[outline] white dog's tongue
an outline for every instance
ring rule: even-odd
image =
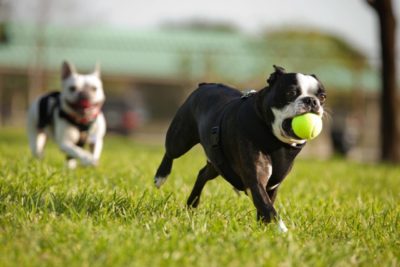
[[[79,100],[79,106],[83,108],[89,108],[91,105],[90,101],[87,99],[83,99]]]

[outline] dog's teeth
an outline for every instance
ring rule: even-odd
[[[155,177],[154,182],[156,187],[159,188],[164,184],[167,178],[168,177]]]

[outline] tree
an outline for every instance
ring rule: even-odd
[[[381,82],[382,80],[381,107],[381,160],[396,163],[400,162],[400,146],[399,133],[397,100],[396,75],[395,35],[396,21],[391,0],[366,0],[369,5],[376,11],[379,21],[381,52]]]

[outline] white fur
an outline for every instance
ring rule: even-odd
[[[86,150],[76,145],[80,138],[80,132],[78,128],[64,119],[60,118],[58,114],[59,109],[55,109],[53,116],[53,125],[49,125],[42,131],[38,130],[37,125],[39,118],[39,98],[33,102],[28,112],[28,116],[27,127],[30,146],[33,156],[40,158],[43,156],[43,152],[47,137],[52,136],[61,150],[69,156],[74,158],[67,161],[67,167],[72,169],[76,167],[77,163],[75,159],[78,159],[83,166],[93,166],[97,165],[100,157],[103,146],[103,139],[106,132],[106,123],[103,115],[100,111],[88,131],[88,136],[87,141],[92,151]],[[89,95],[90,102],[94,104],[100,104],[104,102],[105,98],[101,80],[100,79],[98,71],[88,75],[82,75],[73,71],[69,77],[67,77],[62,81],[63,89],[61,93],[61,106],[64,111],[79,117],[79,114],[64,102],[67,100],[73,102],[77,101],[79,92],[86,90],[90,90]],[[69,86],[76,86],[76,92],[70,92]],[[98,110],[90,109],[88,112],[98,112]],[[96,87],[96,90],[91,90],[92,87]]]
[[[283,233],[289,232],[288,231],[288,229],[285,224],[280,218],[277,223],[278,223],[278,230]]]
[[[158,189],[166,182],[167,178],[168,177],[164,177],[159,176],[155,177],[155,185]]]
[[[272,164],[269,164],[267,167],[267,171],[269,178],[268,179],[271,177],[273,169],[272,166]]]
[[[282,110],[272,108],[272,111],[274,115],[275,119],[272,125],[272,129],[274,134],[280,141],[293,145],[302,144],[306,142],[306,140],[299,140],[287,135],[283,129],[282,124],[285,119],[293,117],[297,114],[301,113],[297,113],[294,105],[288,105]]]
[[[269,164],[266,166],[265,166],[262,164],[256,164],[258,173],[262,173],[266,174],[261,177],[259,182],[261,183],[264,188],[266,188],[267,185],[270,178],[272,174],[272,166],[273,165]],[[261,152],[259,152],[258,155],[257,162],[264,163],[264,162],[268,162],[268,159],[266,155]]]
[[[84,90],[85,86],[91,86],[95,87],[101,90],[96,90],[94,95],[92,99],[93,102],[99,102],[105,99],[102,83],[97,74],[91,73],[93,74],[83,75],[76,73],[72,73],[72,75],[62,81],[63,91],[63,97],[72,102],[76,102],[77,95],[80,91]],[[73,93],[68,92],[70,86],[75,85],[77,89],[77,91]]]
[[[298,83],[300,87],[301,93],[296,100],[285,107],[286,108],[280,109],[272,108],[275,119],[272,125],[273,132],[276,137],[281,141],[295,146],[306,142],[306,140],[299,140],[287,135],[283,129],[282,124],[285,119],[291,118],[303,113],[306,111],[302,99],[305,97],[314,97],[318,102],[320,104],[318,114],[321,118],[323,114],[323,108],[316,96],[318,89],[318,81],[312,76],[299,73],[296,76]]]
[[[75,169],[78,165],[78,161],[77,163],[76,159],[70,159],[68,160],[67,161],[67,168],[70,169]]]
[[[103,138],[105,134],[106,127],[105,120],[103,114],[99,114],[95,121],[91,127],[88,132],[88,144],[93,146],[93,153],[80,147],[75,145],[79,141],[80,135],[79,129],[78,129],[73,125],[66,121],[61,119],[55,120],[54,133],[54,138],[56,142],[59,146],[61,150],[71,157],[79,159],[84,166],[92,166],[97,165],[99,160],[103,144]]]
[[[316,94],[318,89],[318,82],[314,77],[310,75],[306,75],[299,73],[297,73],[296,76],[298,83],[302,92],[301,95],[304,96],[312,96]]]
[[[276,184],[272,186],[267,188],[267,191],[270,191],[276,188],[281,184],[279,183],[277,184]]]
[[[272,164],[269,164],[267,167],[266,173],[267,171],[268,175],[268,179],[266,184],[263,184],[264,187],[266,187],[270,178],[272,174],[273,168],[272,169]],[[270,187],[266,188],[267,192],[268,191],[272,190],[276,188],[281,184],[279,183],[277,184],[276,184]]]

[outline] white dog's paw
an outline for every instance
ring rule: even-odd
[[[159,188],[164,184],[167,179],[167,175],[166,177],[160,177],[158,176],[154,178],[154,182],[156,187]]]
[[[81,158],[81,162],[83,166],[96,166],[97,164],[97,160],[95,159],[91,156],[89,157],[90,156]]]
[[[288,232],[288,229],[285,224],[280,218],[277,223],[278,225],[278,231],[282,233],[284,233]]]
[[[42,160],[44,157],[44,153],[42,152],[38,153],[40,152],[32,152],[33,157],[39,160]]]
[[[67,161],[67,168],[71,170],[76,169],[77,167],[78,162],[77,161],[76,159],[70,159],[68,160]]]

